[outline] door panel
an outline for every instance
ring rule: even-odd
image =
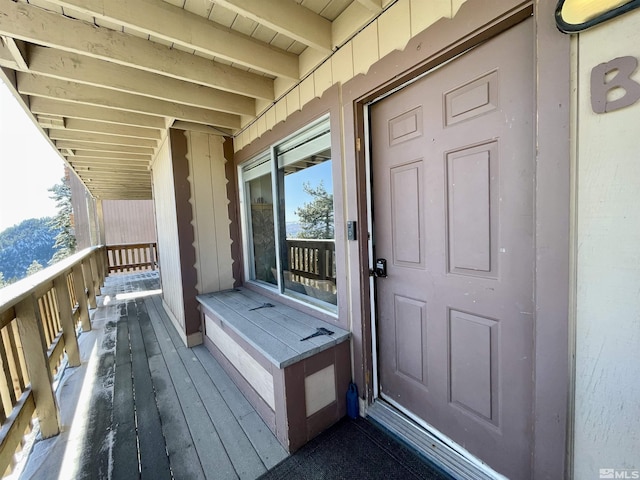
[[[530,19],[470,51],[414,83],[371,106],[371,149],[373,185],[375,257],[388,259],[388,277],[376,279],[380,393],[435,427],[504,475],[520,479],[530,478],[532,371],[534,243],[534,145],[532,23]]]

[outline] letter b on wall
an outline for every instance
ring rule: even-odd
[[[616,58],[608,62],[602,63],[593,68],[591,74],[591,102],[593,111],[597,113],[604,113],[614,111],[631,105],[640,99],[640,85],[630,77],[638,66],[638,60],[630,56]],[[608,100],[608,95],[616,89],[620,89],[624,90],[624,96],[612,100]],[[612,74],[613,78],[606,78]]]

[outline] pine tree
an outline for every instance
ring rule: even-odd
[[[37,260],[33,260],[33,261],[29,266],[26,271],[26,276],[29,276],[37,272],[42,271],[43,267]]]
[[[0,272],[0,288],[2,288],[8,285],[9,283],[5,281],[3,272]]]
[[[55,200],[58,211],[57,215],[53,218],[50,224],[51,228],[59,231],[56,237],[54,246],[57,250],[54,254],[49,262],[50,265],[75,253],[77,243],[75,237],[72,219],[73,219],[73,214],[71,198],[71,190],[68,178],[65,174],[61,181],[48,190],[53,194],[49,197]]]
[[[309,182],[304,182],[303,187],[304,191],[311,196],[313,200],[296,209],[295,213],[300,219],[301,230],[296,237],[300,238],[313,239],[334,239],[334,216],[333,195],[327,192],[321,180],[316,188],[312,188]]]

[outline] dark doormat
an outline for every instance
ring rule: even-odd
[[[361,418],[354,420],[345,418],[304,446],[294,454],[281,462],[259,478],[268,480],[287,479],[304,479],[308,480],[323,479],[379,479],[390,480],[394,479],[409,480],[415,479],[434,480],[453,480],[450,476],[442,472],[399,441],[382,430],[369,421]]]

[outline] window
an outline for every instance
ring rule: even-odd
[[[329,118],[323,118],[258,156],[241,167],[241,184],[243,207],[243,227],[247,262],[246,269],[250,280],[274,286],[282,293],[333,311],[337,306],[333,189]]]

